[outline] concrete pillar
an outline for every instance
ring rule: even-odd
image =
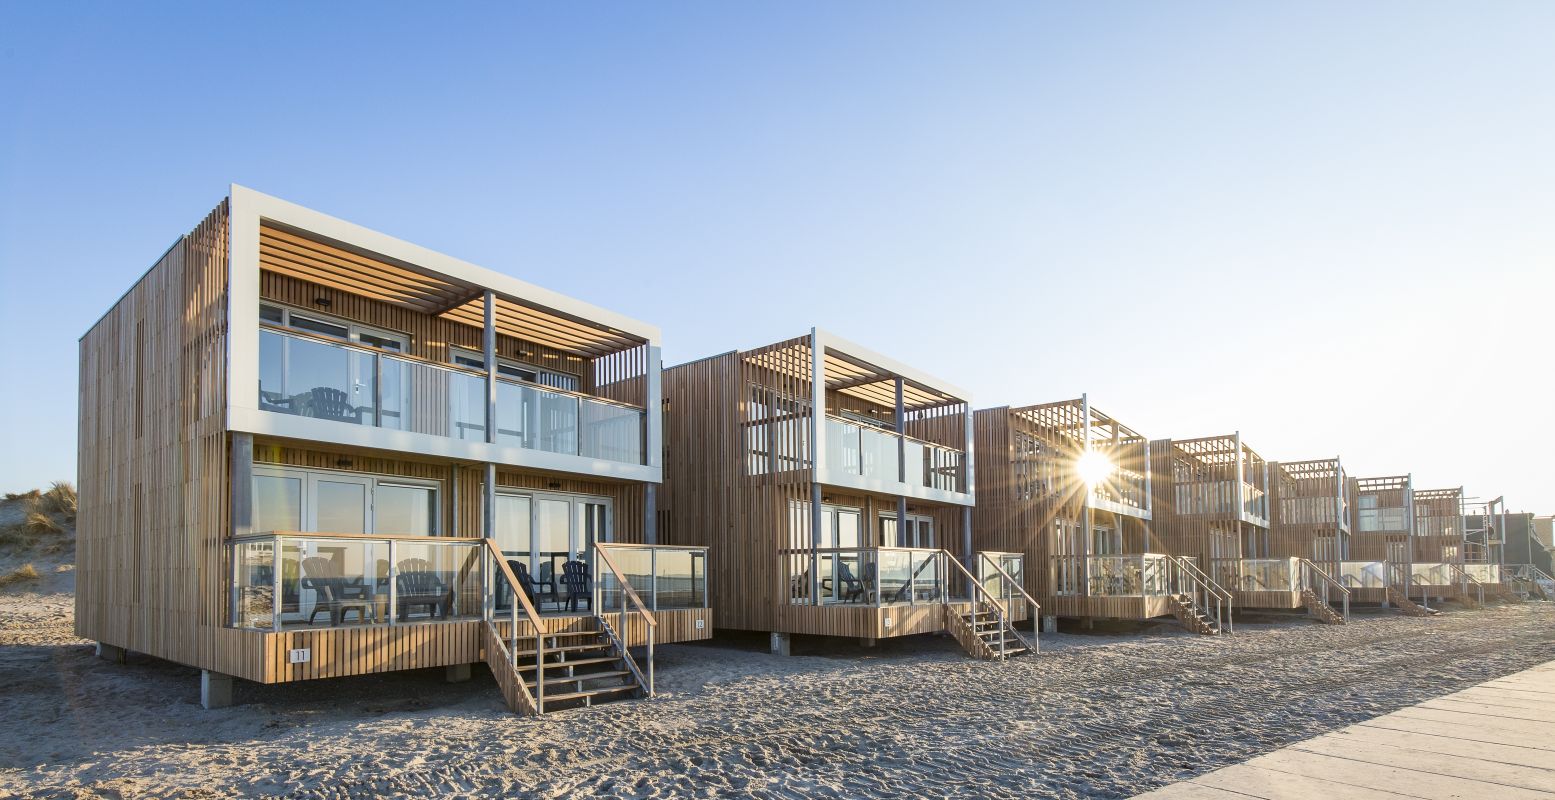
[[[790,633],[771,632],[770,637],[770,650],[771,654],[781,656],[790,656]]]
[[[471,679],[471,666],[468,662],[463,664],[457,664],[445,666],[445,682],[452,683],[464,682]]]
[[[860,637],[859,642],[860,646],[866,648],[875,648],[878,644],[878,639],[873,637]]]
[[[201,705],[207,709],[217,709],[232,706],[233,690],[233,680],[232,676],[207,670],[201,670]]]
[[[124,648],[100,642],[96,644],[96,654],[99,658],[116,663],[125,663],[127,659],[127,652]]]
[[[1040,616],[1041,633],[1057,633],[1057,616]]]

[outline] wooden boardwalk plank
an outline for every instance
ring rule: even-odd
[[[1432,800],[1491,797],[1509,800],[1555,800],[1555,707],[1555,661],[1413,706],[1143,795],[1154,800],[1202,797],[1221,800],[1237,797],[1271,800],[1318,797],[1328,800],[1376,800],[1405,797]]]

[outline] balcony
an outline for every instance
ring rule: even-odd
[[[493,611],[511,610],[513,598],[484,539],[277,532],[241,537],[228,542],[230,626],[260,631],[394,625],[479,620],[490,602]],[[708,608],[706,548],[611,544],[598,544],[595,549],[605,549],[650,611]],[[621,610],[626,599],[616,578],[597,558],[589,558],[589,583],[578,596],[564,583],[537,591],[532,601],[545,616]]]
[[[896,605],[927,605],[970,600],[965,575],[956,565],[947,562],[954,557],[942,549],[881,547],[790,549],[779,551],[780,566],[789,605],[882,607]],[[1025,595],[1019,584],[1023,578],[1023,555],[1016,553],[980,552],[974,560],[976,569],[971,573],[987,594],[1007,604]]]
[[[1300,558],[1279,558],[1212,559],[1210,575],[1222,587],[1242,592],[1286,592],[1301,591],[1307,587]]]
[[[829,414],[825,417],[825,466],[830,473],[852,475],[880,481],[905,483],[911,486],[954,492],[964,492],[962,479],[964,452],[880,428],[851,421]],[[905,448],[905,475],[898,467],[898,447]]]
[[[259,409],[267,412],[481,443],[486,441],[486,374],[418,360],[315,337],[265,328],[260,330]],[[642,408],[499,376],[497,381],[495,445],[637,465],[644,464],[646,416]]]
[[[1055,595],[1063,595],[1101,597],[1164,597],[1172,592],[1172,573],[1169,555],[1144,553],[1140,554],[1083,556],[1052,556],[1055,573]]]

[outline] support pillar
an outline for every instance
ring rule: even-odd
[[[770,651],[772,655],[783,656],[787,656],[791,655],[790,648],[790,633],[772,632],[770,635]]]
[[[471,680],[471,665],[468,663],[449,665],[445,667],[445,681],[449,683],[457,683]]]
[[[115,663],[125,663],[127,659],[127,652],[125,648],[120,647],[100,642],[96,644],[96,655],[100,658]]]
[[[232,676],[207,670],[201,670],[201,706],[207,709],[217,709],[232,706],[233,690],[233,680]]]
[[[873,648],[877,646],[879,639],[872,637],[860,637],[859,642],[860,646],[866,648]]]
[[[1058,625],[1056,616],[1049,616],[1045,615],[1040,617],[1041,633],[1057,633],[1057,629]]]

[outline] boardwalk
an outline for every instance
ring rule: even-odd
[[[1502,800],[1555,797],[1555,661],[1410,707],[1140,796],[1152,800],[1200,798],[1207,800],[1288,800],[1317,797],[1331,800],[1496,798]]]

